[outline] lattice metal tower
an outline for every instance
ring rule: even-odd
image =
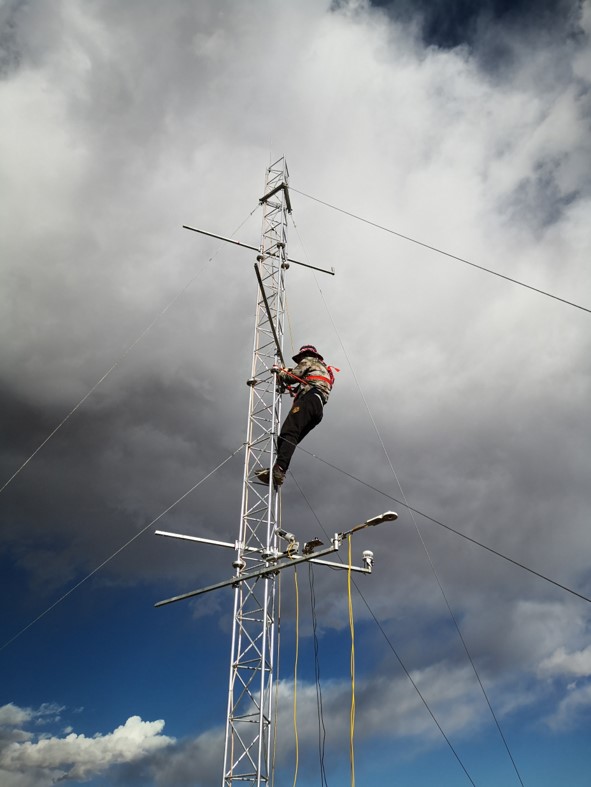
[[[283,343],[285,308],[285,276],[290,262],[334,276],[334,269],[326,270],[287,257],[287,215],[291,210],[286,162],[282,157],[267,169],[264,196],[259,200],[263,207],[262,239],[259,248],[200,229],[183,225],[187,229],[258,251],[255,271],[259,286],[256,310],[250,390],[239,536],[234,543],[157,530],[156,535],[235,549],[234,572],[231,578],[157,602],[156,608],[230,586],[234,586],[234,610],[222,787],[240,784],[269,785],[271,773],[271,741],[274,733],[273,704],[277,609],[276,583],[280,572],[304,562],[371,574],[373,565],[373,551],[363,551],[362,567],[327,561],[325,557],[339,550],[342,541],[361,529],[397,519],[396,512],[386,512],[342,532],[336,532],[326,547],[316,538],[304,544],[301,551],[294,535],[281,530],[279,495],[270,478],[264,485],[255,476],[256,470],[273,467],[281,415],[281,396],[273,366],[279,362],[284,368]]]
[[[268,486],[256,481],[255,470],[274,466],[275,440],[280,426],[281,397],[275,376],[270,368],[279,361],[283,343],[285,308],[285,276],[287,268],[287,213],[290,206],[287,187],[288,173],[285,159],[281,158],[269,167],[266,174],[261,247],[257,260],[260,287],[257,300],[244,470],[240,528],[235,566],[237,574],[266,565],[260,557],[277,549],[277,529],[280,525],[279,495],[270,479]],[[271,575],[240,582],[235,591],[223,781],[224,787],[240,783],[263,785],[269,782],[272,725],[272,699],[276,634],[276,577]]]

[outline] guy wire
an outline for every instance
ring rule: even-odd
[[[299,446],[298,449],[326,465],[390,500],[402,506],[408,510],[468,541],[539,578],[591,604],[590,598],[559,582],[492,548],[433,517],[367,482],[344,469]]]
[[[493,710],[473,660],[459,629],[457,621],[451,610],[450,606],[425,543],[421,535],[412,511],[410,511],[413,523],[429,562],[459,636],[492,715],[512,763],[522,784],[520,776],[496,716]],[[371,421],[394,478],[406,503],[406,497],[374,418],[360,384],[339,332],[337,328],[315,273],[314,278],[326,310],[349,366]],[[308,255],[298,230],[292,217],[293,223],[303,248]],[[354,707],[352,707],[352,722],[353,718]],[[354,771],[352,773],[354,780]]]
[[[1,646],[0,651],[4,649],[50,612],[118,555],[127,547],[142,535],[152,526],[208,479],[239,452],[243,449],[244,443],[239,448],[219,464],[216,467],[176,500],[131,538],[97,566],[82,579],[72,587],[45,610]]]
[[[298,190],[290,185],[290,190],[336,211],[388,233],[467,265],[542,295],[591,314],[591,309],[548,292],[493,270],[472,262],[466,259],[386,227],[369,220]]]
[[[515,761],[499,722],[486,691],[466,642],[462,634],[456,617],[453,612],[429,551],[421,533],[413,511],[408,504],[407,499],[377,425],[349,357],[346,351],[323,294],[320,290],[326,308],[346,358],[350,367],[357,386],[393,476],[397,484],[406,507],[409,512],[416,532],[429,563],[431,569],[459,638],[493,719],[510,760],[520,783],[523,787],[523,782]]]
[[[476,787],[474,782],[463,763],[459,755],[443,729],[405,664],[391,641],[382,625],[375,614],[356,581],[354,579],[353,584],[390,649],[393,653],[400,667],[417,694],[446,743],[452,753],[472,785]],[[327,539],[331,540],[328,532],[320,520],[314,509],[298,483],[292,471],[289,472],[311,512]],[[305,451],[310,455],[317,459],[316,455]],[[337,553],[337,556],[342,563],[342,557]]]
[[[441,593],[448,611],[478,683],[494,721],[508,755],[522,787],[523,783],[515,761],[483,684],[465,640],[460,630],[459,625],[450,605],[428,549],[420,531],[413,512],[408,505],[406,496],[392,462],[359,381],[344,345],[316,276],[313,275],[319,290],[330,320],[336,333],[352,373],[359,392],[361,396],[393,476],[397,484],[405,504],[410,513],[413,524]]]
[[[353,474],[307,450],[298,444],[298,449],[329,466],[341,473],[398,504],[404,506],[411,514],[415,513],[431,522],[440,526],[524,570],[587,602],[591,604],[591,599],[567,586],[556,581],[516,560],[449,526],[429,515],[409,505],[406,500],[399,500],[388,493],[359,478]],[[321,288],[315,276],[316,283],[340,343],[343,345],[327,305]],[[292,223],[308,259],[309,255],[302,240],[292,215]],[[353,368],[351,367],[355,379],[359,387]],[[362,399],[365,399],[361,390]],[[381,442],[381,437],[377,434]],[[370,412],[370,418],[373,420]]]
[[[95,382],[87,392],[69,411],[49,434],[3,484],[0,488],[0,495],[8,486],[46,445],[93,393],[110,375],[136,346],[152,329],[169,310],[181,297],[199,276],[204,272],[201,268],[151,320],[148,324],[117,358],[105,373]],[[235,235],[261,205],[257,204],[242,223],[236,228],[230,237]],[[207,262],[211,262],[217,255],[224,243],[220,243]]]

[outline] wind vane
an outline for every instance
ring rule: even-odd
[[[271,765],[271,736],[274,724],[272,698],[275,670],[277,606],[276,581],[281,571],[308,562],[369,574],[373,567],[373,554],[369,549],[363,552],[361,567],[320,559],[338,550],[344,540],[359,530],[397,519],[397,513],[389,511],[342,532],[336,532],[326,548],[318,538],[304,543],[301,549],[295,535],[281,528],[280,493],[269,473],[269,483],[261,484],[254,472],[274,465],[277,438],[281,420],[281,389],[273,368],[279,359],[284,367],[283,352],[286,271],[291,263],[334,275],[334,268],[328,271],[287,257],[287,214],[292,212],[289,194],[287,165],[283,156],[266,170],[265,193],[259,200],[264,209],[261,243],[259,248],[203,230],[183,225],[187,229],[232,243],[257,252],[255,271],[258,285],[252,366],[249,381],[249,405],[239,534],[236,542],[226,542],[157,530],[158,535],[234,549],[233,576],[218,583],[158,602],[155,606],[159,607],[229,586],[234,587],[234,607],[222,787],[243,783],[269,785]]]

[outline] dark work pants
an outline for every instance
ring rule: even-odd
[[[283,470],[287,471],[296,446],[313,428],[319,424],[323,416],[323,402],[315,391],[311,390],[296,398],[290,411],[283,424],[278,440],[278,446],[276,462]]]

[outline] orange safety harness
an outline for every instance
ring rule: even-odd
[[[296,380],[301,384],[308,385],[309,381],[316,380],[326,382],[332,387],[335,381],[335,377],[333,371],[340,372],[339,368],[331,366],[326,366],[330,377],[326,377],[321,375],[311,375],[301,378],[293,374],[290,370],[281,368],[277,369],[292,378]],[[287,387],[289,391],[293,395],[292,389],[288,386]]]
[[[340,373],[340,369],[335,367],[329,366],[327,367],[329,374],[329,378],[323,376],[317,375],[312,375],[306,376],[305,380],[309,381],[310,380],[318,380],[323,381],[327,383],[332,387],[334,385],[335,379],[333,372],[333,370]]]

